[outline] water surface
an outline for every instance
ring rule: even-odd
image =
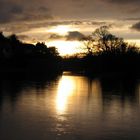
[[[140,138],[140,83],[139,79],[133,78],[109,77],[89,79],[85,76],[65,73],[63,75],[50,79],[46,78],[38,80],[34,79],[18,78],[1,78],[0,83],[0,140],[71,140],[110,140],[114,139],[119,140],[139,140]]]

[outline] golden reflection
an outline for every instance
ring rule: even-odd
[[[67,104],[68,104],[68,99],[74,92],[75,85],[74,83],[74,79],[73,81],[72,77],[68,76],[62,76],[62,80],[61,78],[60,82],[58,86],[58,89],[56,99],[56,109],[59,114],[60,112],[60,114],[65,112]]]

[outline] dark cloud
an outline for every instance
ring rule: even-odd
[[[133,13],[131,14],[135,13],[139,13],[140,11],[139,4],[140,6],[140,0],[103,0],[103,1],[113,5],[119,6],[117,7],[119,8],[121,9],[117,9],[124,12]],[[122,9],[119,7],[123,7],[123,9]]]
[[[79,40],[79,41],[83,39],[85,36],[85,35],[77,31],[72,31],[67,33],[69,34],[66,36],[67,41],[68,40]]]
[[[55,40],[64,39],[65,37],[66,36],[62,36],[57,34],[51,34],[49,37],[50,40]]]
[[[25,35],[18,35],[17,37],[21,40],[25,40],[29,39],[29,36]]]
[[[131,29],[133,29],[137,31],[140,31],[140,22],[137,22],[139,23],[134,23],[136,24],[132,25]]]
[[[50,40],[61,40],[59,39],[70,41],[78,40],[79,41],[83,40],[85,37],[85,35],[77,31],[71,31],[67,33],[67,35],[62,36],[64,35],[55,34],[51,34],[49,37]]]
[[[1,0],[0,3],[0,23],[4,23],[22,21],[30,21],[35,20],[48,19],[52,18],[52,16],[50,10],[47,6],[45,2],[42,0],[41,1],[35,0],[29,0],[31,1],[26,0],[22,1],[23,0]],[[45,3],[45,8],[44,6]]]
[[[94,25],[96,26],[99,25],[100,26],[105,25],[110,23],[101,21],[90,20],[63,20],[59,21],[55,21],[47,22],[47,25],[53,26],[62,25],[88,25],[86,26],[90,25]]]
[[[140,12],[140,10],[139,6],[140,2],[139,0],[135,0],[131,1],[132,0],[85,0],[57,0],[0,0],[0,23],[4,23],[20,21],[41,20],[53,18],[70,19],[86,19],[93,18],[91,19],[102,18],[114,18],[122,16],[130,17],[128,16],[130,15],[126,12],[121,13],[123,12],[121,11],[131,11],[131,15],[137,12]],[[75,22],[75,24],[80,24],[80,22]],[[124,7],[125,8],[120,8],[120,7]],[[111,4],[112,6],[109,5]]]
[[[10,13],[15,14],[22,14],[24,9],[23,8],[23,7],[16,5],[15,5],[10,9]]]
[[[138,0],[106,0],[104,1],[109,1],[111,3],[124,4],[136,4],[140,3],[140,1]]]
[[[128,0],[58,0],[8,0],[0,0],[0,23],[8,23],[22,21],[35,21],[40,20],[38,21],[55,18],[63,19],[80,19],[80,20],[75,22],[73,20],[73,24],[77,24],[78,25],[82,23],[79,21],[82,19],[95,19],[96,21],[96,18],[100,19],[113,18],[128,17],[128,18],[133,15],[138,16],[140,12],[139,3],[140,5],[140,0],[132,0],[134,1]],[[95,22],[93,23],[87,22],[90,24],[96,24]]]
[[[131,17],[129,18],[124,18],[124,20],[132,21],[139,20],[140,20],[140,17]]]

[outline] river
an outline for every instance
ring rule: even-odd
[[[105,77],[95,78],[91,79],[85,76],[73,74],[65,72],[65,73],[52,79],[43,80],[39,80],[22,78],[2,78],[0,81],[0,140],[69,140],[140,140],[140,80],[136,78],[124,77],[126,78],[118,77]]]

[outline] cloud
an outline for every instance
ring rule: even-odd
[[[140,1],[138,0],[104,0],[106,1],[110,1],[108,2],[112,3],[123,4],[121,3],[129,4],[136,4],[140,3]]]
[[[111,18],[130,17],[135,14],[136,18],[139,14],[140,10],[139,6],[140,2],[139,0],[132,0],[134,1],[128,0],[79,0],[75,1],[75,0],[27,0],[0,0],[0,23],[7,23],[23,21],[39,21],[49,19],[63,19],[61,20],[67,19],[71,20],[72,19],[77,20],[75,19],[102,19]],[[81,24],[80,20],[78,21],[72,23],[79,25],[80,24]]]
[[[56,20],[52,19],[54,20],[47,20],[31,21],[26,21],[26,20],[19,23],[13,23],[15,22],[11,23],[13,22],[2,24],[0,26],[0,30],[4,32],[10,32],[16,34],[21,33],[27,31],[29,31],[36,28],[40,28],[42,27],[46,28],[46,30],[53,27],[60,25],[69,25],[73,26],[77,28],[82,27],[83,29],[83,26],[88,26],[86,27],[92,26],[90,27],[94,26],[93,27],[105,25],[109,25],[110,23],[106,21],[102,21],[90,20]]]
[[[9,11],[10,13],[15,14],[22,14],[24,12],[22,7],[18,5],[13,5],[13,6]]]
[[[124,18],[124,20],[133,21],[140,20],[140,17],[132,17],[128,18]]]
[[[66,40],[79,40],[79,41],[85,37],[85,35],[77,31],[72,31],[67,33],[69,34],[66,36]]]
[[[79,1],[71,0],[22,0],[0,0],[0,23],[5,23],[21,21],[29,21],[50,19],[54,18],[67,19],[86,19],[93,18],[91,19],[102,18],[114,18],[126,15],[126,16],[130,17],[129,16],[127,12],[121,12],[122,10],[127,11],[131,11],[132,14],[138,12],[140,12],[140,8],[139,7],[140,1],[138,0],[132,0],[134,1],[128,0],[77,0]],[[75,24],[80,24],[80,22],[75,22]],[[120,8],[120,7],[124,7],[125,8]],[[112,6],[109,5],[111,4]]]
[[[117,22],[124,22],[123,26],[129,26],[134,23],[133,19],[139,21],[140,10],[139,6],[140,2],[139,0],[135,0],[131,1],[132,0],[0,0],[0,30],[6,32],[6,34],[10,33],[21,34],[26,34],[30,37],[36,34],[37,38],[41,33],[39,28],[44,28],[42,32],[54,26],[61,25],[71,25],[75,28],[74,31],[79,31],[85,34],[89,33],[97,27],[105,25],[109,25],[111,20],[114,23],[113,27],[115,31],[116,25],[118,30],[120,29],[120,24]],[[62,39],[64,38],[70,40],[74,40],[79,39],[82,35],[74,32],[70,32],[66,37],[62,37],[55,35],[50,36],[50,39]],[[122,21],[120,21],[117,19],[127,19]]]
[[[65,37],[66,36],[62,36],[57,34],[52,34],[49,36],[49,40],[55,40],[64,39]]]
[[[140,31],[140,22],[136,23],[130,27],[132,28],[130,29],[133,29],[137,31]]]
[[[21,40],[25,40],[29,39],[29,36],[25,35],[18,35],[17,37]]]
[[[45,7],[44,5],[44,1],[42,0],[40,2],[37,0],[29,0],[31,1],[26,0],[22,1],[23,0],[1,0],[0,3],[0,23],[5,23],[21,21],[30,21],[35,20],[48,19],[52,18],[52,16],[50,11],[45,2]]]
[[[135,13],[139,13],[140,11],[139,4],[140,6],[140,0],[103,0],[103,1],[113,5],[116,5],[117,6],[120,11],[128,12],[129,13],[133,13],[131,14]],[[121,7],[123,7],[123,9],[119,9]]]
[[[66,34],[68,35],[63,35],[65,36],[56,34],[55,33],[50,35],[48,39],[51,40],[58,40],[62,39],[60,40],[72,41],[76,40],[80,41],[85,38],[85,35],[77,31],[71,31]]]

